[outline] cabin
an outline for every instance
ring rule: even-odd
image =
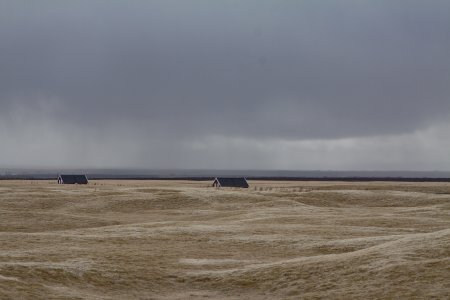
[[[87,175],[59,175],[58,178],[58,184],[88,184],[88,180],[86,176]]]
[[[246,178],[240,177],[242,178],[230,178],[218,177],[214,179],[213,186],[218,188],[223,187],[229,187],[244,188],[248,188],[249,186],[248,182],[247,182]]]

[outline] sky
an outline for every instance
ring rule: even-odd
[[[41,1],[0,0],[0,167],[39,167],[205,169],[358,170],[450,170],[450,1],[383,0],[289,1],[242,0],[86,1]]]

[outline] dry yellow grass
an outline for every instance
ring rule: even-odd
[[[241,298],[250,299],[348,298],[375,299],[450,298],[450,185],[441,183],[413,183],[251,182],[250,190],[214,189],[204,182],[172,181],[93,181],[87,186],[61,186],[49,181],[0,181],[0,299],[175,299],[198,298],[231,299]]]

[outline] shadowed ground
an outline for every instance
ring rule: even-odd
[[[87,186],[65,186],[46,181],[0,181],[0,299],[174,299],[197,298],[232,299],[315,298],[436,298],[445,299],[450,297],[450,183],[410,183],[268,182],[250,182],[251,188],[246,190],[210,188],[206,182],[170,181],[93,181]]]

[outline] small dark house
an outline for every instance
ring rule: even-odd
[[[58,184],[88,184],[88,180],[86,176],[87,175],[59,175],[58,180]]]
[[[219,177],[214,179],[213,186],[216,187],[231,187],[244,188],[248,188],[249,186],[248,182],[247,182],[246,178],[240,177],[242,178],[227,178]]]

